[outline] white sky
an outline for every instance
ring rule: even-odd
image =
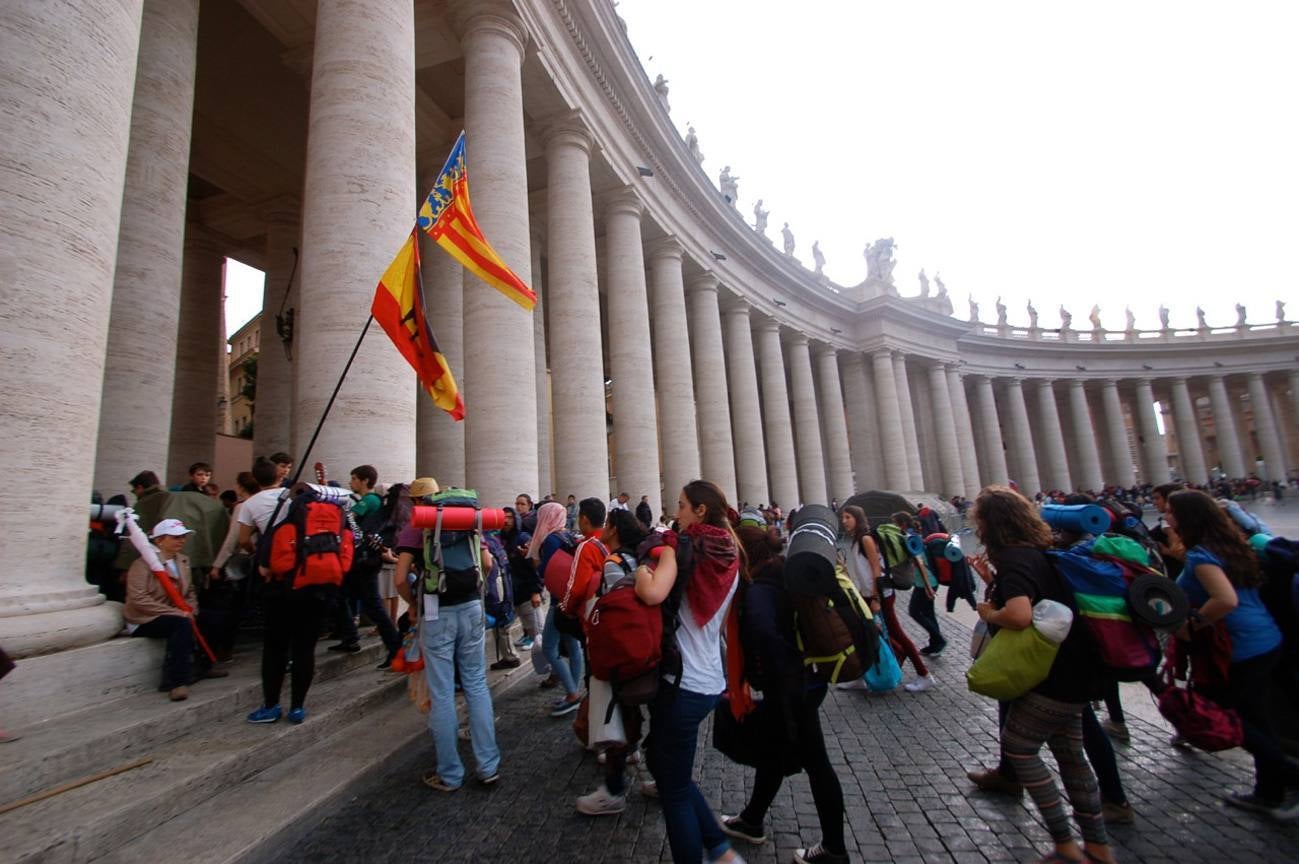
[[[1202,304],[1212,325],[1233,324],[1237,300],[1248,306],[1250,322],[1273,321],[1275,299],[1288,301],[1287,318],[1299,319],[1299,45],[1299,2],[1242,0],[1231,3],[1093,0],[1088,3],[899,0],[895,2],[622,0],[618,8],[650,78],[661,72],[670,81],[672,117],[682,131],[693,122],[713,181],[726,163],[739,178],[740,210],[750,222],[758,196],[771,212],[768,234],[777,240],[785,220],[797,237],[797,255],[810,266],[812,241],[819,240],[831,279],[853,285],[865,276],[865,243],[889,235],[897,241],[895,280],[904,294],[917,292],[916,272],[941,273],[962,320],[972,292],[985,321],[995,320],[994,300],[1002,294],[1012,323],[1027,324],[1025,302],[1032,297],[1045,327],[1058,326],[1057,306],[1063,301],[1083,328],[1092,302],[1100,304],[1106,327],[1122,329],[1124,304],[1131,304],[1139,327],[1156,327],[1159,302],[1171,306],[1173,326],[1193,326],[1195,305]],[[261,273],[236,265],[227,272],[227,328],[232,333],[258,311]]]

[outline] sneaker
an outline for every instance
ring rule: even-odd
[[[615,815],[622,812],[626,806],[626,795],[612,795],[603,782],[595,791],[576,799],[576,808],[579,813],[590,816]]]
[[[351,653],[359,653],[362,649],[358,642],[341,642],[328,647],[328,651]]]
[[[558,678],[552,673],[542,680],[539,685],[541,689],[552,689],[558,685]]]
[[[656,781],[652,780],[642,781],[639,787],[639,791],[642,796],[647,798],[656,799],[659,797]]]
[[[794,864],[848,864],[849,859],[846,853],[842,854],[829,852],[819,843],[806,849],[797,849],[793,858]]]
[[[521,665],[521,661],[516,657],[507,657],[494,662],[490,665],[490,669],[497,671],[517,668]]]
[[[440,792],[449,793],[457,791],[460,786],[453,786],[447,783],[434,771],[424,774],[421,781],[428,787]]]
[[[995,770],[968,772],[967,776],[981,791],[1005,794],[1018,798],[1023,794],[1022,784],[1004,776]]]
[[[387,653],[385,659],[375,667],[380,670],[387,670],[392,668],[394,661],[400,653],[400,649],[391,650]]]
[[[934,686],[935,682],[933,676],[928,674],[913,680],[904,685],[904,689],[909,692],[922,692],[927,690]]]
[[[278,705],[273,706],[263,706],[248,714],[246,719],[248,723],[259,724],[266,724],[278,722],[282,715],[282,708]]]
[[[1102,723],[1103,729],[1113,741],[1126,744],[1130,742],[1130,733],[1125,723],[1107,720]]]
[[[1102,800],[1102,816],[1106,825],[1125,824],[1132,824],[1135,820],[1135,811],[1129,802],[1117,804]]]
[[[920,654],[932,657],[936,657],[942,654],[946,647],[946,641],[936,646],[930,645],[920,649]]]
[[[189,694],[187,686],[179,686],[169,690],[169,697],[170,701],[177,702],[187,700]]]
[[[762,825],[755,825],[746,821],[739,815],[725,816],[720,820],[720,826],[723,832],[729,836],[744,840],[755,845],[765,843],[767,839]]]
[[[307,713],[304,707],[298,707],[296,708],[291,708],[287,716],[288,721],[293,724],[298,725],[305,721]]]
[[[1286,793],[1281,804],[1273,810],[1272,814],[1274,818],[1284,821],[1294,821],[1299,820],[1299,789],[1290,789]]]
[[[530,636],[525,636],[515,642],[516,647],[524,651],[531,651],[535,642],[534,638]]]
[[[851,691],[859,691],[868,689],[864,679],[859,678],[848,681],[835,684],[836,690]]]
[[[561,717],[574,712],[578,710],[581,704],[581,699],[570,700],[566,697],[561,697],[552,704],[552,708],[549,715],[556,718]]]
[[[1226,804],[1252,812],[1270,815],[1275,815],[1281,808],[1280,803],[1272,803],[1251,792],[1252,793],[1228,793],[1223,799]]]
[[[1176,733],[1169,738],[1169,744],[1177,748],[1187,750],[1192,749],[1193,745],[1188,741],[1182,737],[1180,733]]]
[[[496,784],[500,778],[499,771],[498,771],[486,776],[480,776],[478,779],[479,783],[485,786],[491,786]]]

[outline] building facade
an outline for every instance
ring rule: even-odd
[[[302,452],[365,321],[376,281],[411,228],[418,203],[463,128],[476,218],[502,257],[542,298],[531,316],[427,245],[423,278],[437,337],[463,389],[468,417],[457,425],[418,394],[412,371],[377,330],[364,341],[311,457],[336,465],[375,464],[384,480],[430,474],[502,503],[519,491],[602,496],[614,489],[670,502],[687,479],[712,478],[740,502],[820,502],[871,487],[973,495],[982,484],[1015,479],[1026,492],[1226,475],[1281,478],[1298,463],[1299,327],[1287,322],[1181,332],[1040,331],[956,319],[946,296],[900,297],[881,243],[868,278],[856,285],[832,285],[746,219],[705,173],[643,69],[611,4],[602,0],[237,0],[16,0],[6,6],[0,55],[8,114],[0,136],[0,266],[6,313],[0,317],[0,461],[15,488],[42,488],[44,507],[0,499],[8,539],[0,550],[0,643],[18,657],[94,643],[117,633],[119,617],[81,577],[87,500],[92,488],[111,496],[141,469],[166,470],[211,456],[220,418],[222,259],[231,255],[265,271],[254,450]]]

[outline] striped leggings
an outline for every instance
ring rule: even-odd
[[[1073,838],[1063,798],[1040,754],[1045,743],[1054,756],[1085,842],[1107,844],[1097,780],[1084,756],[1082,740],[1082,714],[1086,704],[1061,702],[1030,692],[1011,703],[1002,732],[1002,748],[1018,779],[1027,789],[1039,810],[1054,841],[1061,844]]]

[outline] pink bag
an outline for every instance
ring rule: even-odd
[[[1178,687],[1175,678],[1176,670],[1175,655],[1177,650],[1171,639],[1162,673],[1163,688],[1158,697],[1158,708],[1161,714],[1187,742],[1205,751],[1216,752],[1241,746],[1244,736],[1242,722],[1238,713],[1217,703],[1198,692],[1190,681],[1186,687]]]

